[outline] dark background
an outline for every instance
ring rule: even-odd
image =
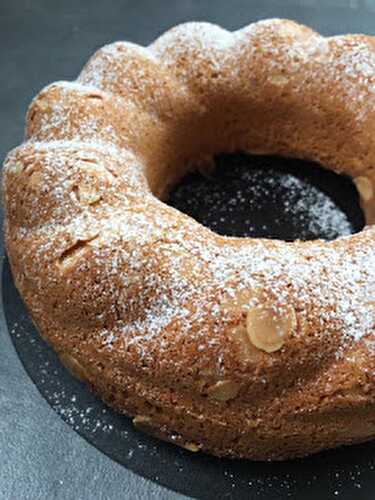
[[[327,35],[348,32],[375,32],[375,0],[302,0],[298,1],[286,0],[263,1],[237,0],[200,1],[196,0],[164,1],[149,0],[115,1],[0,0],[0,157],[22,140],[25,111],[30,100],[41,87],[53,80],[75,78],[83,64],[96,49],[106,43],[121,39],[146,44],[173,25],[188,20],[208,20],[232,30],[259,19],[269,17],[289,17],[309,25]],[[128,471],[99,452],[68,427],[51,409],[32,383],[20,363],[9,337],[3,315],[1,310],[0,325],[0,499],[87,498],[149,498],[157,496],[164,499],[177,498],[177,494],[171,492]],[[373,497],[363,484],[355,498],[369,499]],[[340,498],[344,487],[336,493],[332,491],[330,498]],[[181,474],[181,481],[188,480]],[[285,490],[279,498],[285,498]]]

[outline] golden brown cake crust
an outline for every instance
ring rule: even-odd
[[[27,115],[27,140],[8,155],[4,168],[3,185],[6,214],[6,244],[15,282],[41,334],[59,354],[63,363],[77,376],[85,380],[109,405],[133,417],[136,426],[195,451],[202,449],[213,454],[260,459],[281,459],[375,438],[375,229],[370,225],[360,233],[331,242],[287,242],[221,237],[160,201],[193,162],[208,159],[218,152],[242,150],[255,153],[278,154],[312,160],[354,177],[368,224],[375,222],[375,149],[372,137],[375,132],[375,50],[373,38],[359,35],[326,38],[291,21],[277,19],[258,22],[233,33],[207,23],[188,23],[168,31],[147,48],[121,41],[105,47],[92,56],[75,82],[57,82],[46,87],[33,101]]]

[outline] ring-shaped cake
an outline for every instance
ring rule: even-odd
[[[132,417],[137,427],[194,451],[201,449],[214,454],[257,459],[285,459],[344,444],[375,438],[375,230],[371,225],[375,220],[375,41],[370,36],[352,35],[326,38],[290,20],[259,21],[233,33],[207,23],[187,23],[168,31],[147,48],[121,41],[102,48],[91,57],[76,81],[51,83],[34,99],[28,111],[26,141],[7,156],[3,174],[6,244],[15,282],[39,330],[73,373],[87,382],[107,404]],[[368,226],[360,233],[332,241],[293,242],[220,236],[162,202],[171,187],[194,165],[208,161],[215,153],[237,151],[272,154],[312,160],[355,179]]]

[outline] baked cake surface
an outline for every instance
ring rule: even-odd
[[[43,89],[29,106],[25,142],[7,155],[3,173],[6,246],[15,282],[40,332],[72,372],[87,382],[107,404],[134,418],[135,426],[195,451],[256,459],[284,459],[375,437],[375,229],[374,171],[375,159],[375,40],[362,34],[326,38],[292,21],[275,19],[257,22],[233,33],[207,23],[189,23],[171,29],[146,48],[123,41],[106,46],[92,56],[75,82],[56,82]],[[238,150],[308,159],[354,178],[368,225],[362,232],[333,241],[293,242],[219,236],[161,201],[193,163],[205,162],[218,152]]]

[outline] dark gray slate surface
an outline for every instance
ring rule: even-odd
[[[135,1],[13,0],[0,0],[0,121],[1,125],[0,158],[22,139],[25,110],[32,96],[44,85],[53,80],[74,78],[91,53],[105,43],[119,39],[126,39],[140,43],[148,43],[170,26],[188,20],[207,20],[234,29],[254,20],[266,17],[290,17],[309,24],[324,33],[360,32],[375,33],[375,2],[362,0],[341,0],[261,1],[239,0],[195,1],[191,0],[169,1],[141,0]],[[0,318],[0,499],[29,499],[56,498],[60,499],[177,498],[177,494],[171,492],[128,471],[99,452],[80,437],[57,416],[41,396],[21,366],[7,332],[3,316]],[[359,489],[356,498],[370,499],[369,489]]]

